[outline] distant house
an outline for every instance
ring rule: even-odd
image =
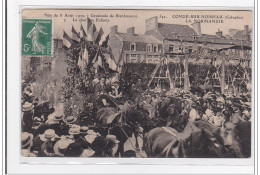
[[[162,51],[162,42],[152,36],[141,34],[136,34],[135,32],[135,28],[133,27],[127,29],[127,33],[119,33],[118,30],[118,26],[112,26],[111,29],[109,36],[109,45],[111,49],[113,55],[116,62],[120,64],[134,62],[154,63],[158,62]]]
[[[228,38],[236,40],[241,40],[252,41],[252,30],[251,28],[250,30],[248,25],[244,25],[244,30],[233,29],[229,29],[229,34],[226,35]]]
[[[215,35],[201,34],[201,27],[200,23],[196,23],[192,24],[192,27],[186,25],[172,24],[158,23],[158,17],[154,17],[146,20],[146,31],[144,35],[153,36],[157,39],[162,42],[163,47],[162,52],[166,57],[171,58],[170,61],[182,54],[186,53],[190,53],[201,48],[208,48],[212,50],[230,50],[228,49],[237,50],[251,50],[252,46],[252,42],[243,38],[238,39],[238,37],[242,33],[238,31],[231,31],[234,33],[233,36],[234,38],[227,37],[223,35],[222,31],[218,30]],[[247,27],[244,31],[249,31]]]

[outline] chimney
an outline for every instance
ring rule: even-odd
[[[200,22],[196,22],[196,23],[191,24],[194,30],[195,30],[198,35],[201,35],[201,23]]]
[[[153,30],[153,29],[157,29],[158,27],[158,17],[156,16],[151,18],[150,18],[146,20],[146,31]]]
[[[223,38],[223,34],[221,30],[220,32],[219,28],[217,32],[216,33],[216,34],[219,38]]]
[[[127,29],[127,33],[131,34],[135,34],[135,27],[132,27]]]
[[[114,27],[113,25],[110,29],[110,33],[114,34],[117,33],[118,33],[118,26],[116,24]]]
[[[245,35],[248,35],[249,33],[249,26],[248,25],[244,25],[244,29]]]

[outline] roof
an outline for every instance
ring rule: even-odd
[[[150,35],[137,34],[123,33],[117,33],[116,35],[123,41],[135,42],[150,43],[161,43],[161,41],[160,41],[154,37]]]
[[[232,38],[237,39],[245,39],[243,38],[247,35],[246,34],[245,30],[240,30],[236,32],[232,37]],[[251,35],[252,30],[250,30],[249,29],[248,34]]]
[[[163,37],[167,39],[171,39],[176,38],[176,34],[178,36],[190,36],[197,35],[196,31],[192,28],[187,25],[172,24],[158,23],[158,31]]]

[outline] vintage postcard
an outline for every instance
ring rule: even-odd
[[[83,158],[104,157],[123,158],[127,157],[148,158],[248,158],[252,157],[251,142],[251,129],[254,118],[252,114],[252,51],[253,27],[251,11],[241,11],[155,10],[129,9],[120,10],[110,9],[23,9],[21,13],[21,103],[21,156],[26,157],[79,157]]]

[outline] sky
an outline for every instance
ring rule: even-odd
[[[228,34],[228,29],[236,29],[243,30],[244,25],[249,25],[250,30],[252,27],[252,12],[248,11],[194,11],[172,10],[128,10],[124,9],[118,10],[92,10],[88,9],[84,10],[80,9],[67,10],[59,9],[40,9],[34,10],[24,9],[22,12],[22,19],[53,19],[53,38],[62,38],[63,30],[70,36],[71,32],[72,24],[78,33],[79,31],[81,23],[86,32],[87,27],[87,23],[86,21],[87,17],[93,20],[98,30],[101,26],[104,31],[104,37],[109,34],[111,26],[118,25],[118,31],[124,33],[126,32],[128,27],[135,27],[135,33],[140,34],[145,34],[145,20],[155,16],[159,17],[158,18],[158,23],[163,23],[189,25],[189,26],[197,20],[208,20],[201,23],[201,29],[202,33],[207,34],[214,34],[218,29],[222,31],[224,35]],[[209,23],[209,20],[213,20],[221,22],[222,23]]]

